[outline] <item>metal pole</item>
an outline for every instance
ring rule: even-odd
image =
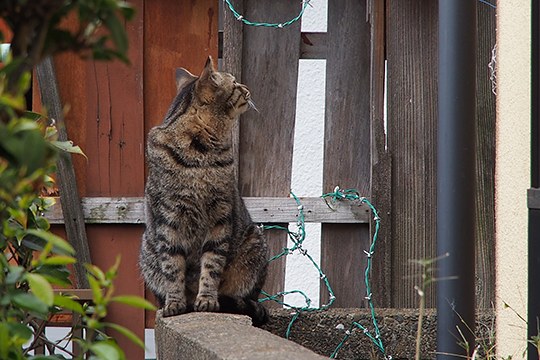
[[[442,258],[437,263],[438,270],[437,295],[437,359],[460,359],[468,353],[459,342],[467,341],[470,355],[474,349],[475,305],[475,172],[476,90],[477,13],[476,8],[477,1],[465,0],[439,0],[439,103],[437,201],[437,252]]]
[[[528,333],[528,339],[539,336],[540,318],[540,274],[540,157],[540,43],[540,5],[538,0],[532,0],[532,77],[531,136],[531,188],[528,195],[529,219],[528,260],[528,309],[527,313]],[[539,356],[539,350],[532,343],[528,343],[528,360],[537,360]]]

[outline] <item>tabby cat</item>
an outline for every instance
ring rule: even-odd
[[[196,77],[184,69],[177,69],[177,94],[162,124],[150,130],[147,140],[148,177],[145,191],[146,211],[146,227],[143,237],[139,261],[146,285],[154,292],[165,317],[192,311],[219,311],[245,314],[251,316],[255,325],[260,325],[267,321],[267,311],[257,300],[266,277],[267,265],[267,245],[261,229],[253,223],[237,189],[232,148],[232,128],[238,116],[251,106],[250,93],[246,86],[236,82],[232,75],[214,70],[213,60],[209,57],[200,77]]]

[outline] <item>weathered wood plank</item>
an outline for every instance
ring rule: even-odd
[[[302,32],[301,37],[300,52],[301,50],[300,57],[302,59],[326,59],[327,55],[328,48],[327,41],[327,33],[319,32]]]
[[[384,124],[385,68],[385,6],[384,1],[370,0],[371,51],[371,81],[370,104],[371,134],[371,200],[378,210],[381,221],[373,267],[372,278],[373,299],[376,306],[381,307],[390,307],[392,297],[391,276],[392,247],[390,242],[391,238],[391,157],[386,147],[386,136]],[[373,225],[370,232],[373,238]]]
[[[222,40],[223,64],[223,71],[231,73],[241,82],[242,76],[242,64],[243,42],[243,24],[237,20],[228,8],[223,10],[223,18],[224,28]],[[233,133],[232,140],[233,155],[235,160],[235,176],[238,180],[239,148],[240,126],[238,120],[233,127],[232,132]],[[236,8],[241,14],[244,10],[243,1],[236,1]]]
[[[87,197],[82,199],[82,205],[85,222],[91,224],[140,224],[144,223],[145,215],[143,198],[139,197],[129,198],[91,197]],[[57,202],[45,215],[51,224],[60,224],[64,222],[62,208]]]
[[[76,279],[76,283],[79,288],[89,288],[89,283],[86,274],[86,270],[83,265],[91,262],[91,258],[86,231],[83,212],[81,206],[74,169],[70,154],[66,152],[60,152],[57,163],[57,181],[62,202],[62,208],[63,212],[70,215],[64,220],[68,240],[72,245],[76,251],[75,256],[78,262],[74,264]],[[60,97],[56,75],[53,62],[51,58],[46,58],[42,63],[38,65],[36,73],[38,78],[41,101],[46,108],[49,117],[55,120],[58,131],[58,140],[67,142],[68,138],[64,120],[63,107]]]
[[[92,197],[81,199],[85,222],[91,224],[143,224],[145,219],[144,199],[140,197],[128,198]],[[369,209],[364,205],[358,206],[358,202],[339,202],[329,207],[323,199],[315,197],[299,198],[304,210],[305,222],[328,223],[366,223],[370,220]],[[298,206],[295,200],[291,198],[247,197],[243,199],[255,223],[285,223],[298,221]],[[53,224],[60,224],[64,222],[61,204],[56,203],[46,215],[47,219]]]
[[[301,197],[299,199],[302,205],[306,222],[325,223],[366,223],[370,220],[369,209],[365,204],[358,206],[358,202],[350,202],[344,201],[336,203],[331,209],[323,199],[316,197]],[[294,199],[290,198],[273,198],[264,197],[260,198],[244,198],[247,207],[252,217],[255,222],[272,223],[296,222],[298,219],[298,206]]]
[[[370,27],[366,19],[366,0],[335,0],[328,3],[328,31],[327,36],[328,52],[327,56],[324,173],[323,183],[324,189],[329,190],[339,185],[343,188],[355,188],[362,194],[368,194],[370,190],[371,164],[370,145]],[[321,263],[334,289],[336,297],[335,305],[342,307],[364,307],[365,288],[363,277],[363,270],[366,264],[364,250],[370,247],[369,226],[365,225],[322,225]],[[321,301],[327,303],[329,294],[321,290]]]
[[[490,71],[488,64],[492,56],[491,52],[496,42],[495,33],[496,22],[495,9],[487,6],[478,6],[478,40],[477,63],[477,138],[476,167],[477,171],[476,192],[476,281],[476,301],[477,307],[486,308],[492,308],[495,297],[495,204],[494,176],[495,172],[495,122],[496,118],[495,109],[495,96],[492,92],[492,84],[490,80]]]
[[[399,0],[390,0],[386,2],[387,16],[387,43],[388,97],[388,148],[392,155],[392,258],[392,291],[393,307],[413,308],[417,306],[418,302],[413,286],[420,284],[421,269],[412,265],[411,260],[436,257],[436,154],[437,134],[436,130],[437,108],[437,19],[438,9],[436,1]],[[430,287],[426,295],[426,303],[429,308],[435,306],[434,287]]]
[[[288,195],[290,190],[296,101],[296,94],[300,37],[300,22],[282,29],[243,26],[242,82],[250,88],[253,99],[261,112],[249,111],[243,115],[240,125],[239,187],[241,195],[250,197],[263,196],[276,197]],[[301,2],[286,0],[244,0],[244,16],[255,21],[282,22],[301,10]],[[268,292],[274,293],[284,289],[285,261],[283,258],[272,263],[269,268],[269,275],[264,289]],[[267,235],[271,253],[279,253],[286,246],[287,236],[282,232],[269,231]]]
[[[327,53],[327,45],[326,41],[327,35],[325,32],[301,32],[300,55],[300,59],[326,59]],[[227,59],[230,55],[226,53],[231,50],[225,50],[228,48],[230,49],[232,43],[232,49],[242,49],[240,42],[241,37],[237,37],[238,35],[231,34],[229,37],[230,40],[225,40],[227,37],[228,25],[225,25],[225,31],[219,31],[219,47],[218,54],[219,58]],[[224,11],[225,23],[230,23],[234,26],[242,26],[229,11]],[[238,76],[230,67],[225,65],[224,70],[232,73]],[[237,10],[241,12],[240,7],[243,6],[239,0],[238,5],[235,5]],[[226,20],[228,16],[230,20]]]

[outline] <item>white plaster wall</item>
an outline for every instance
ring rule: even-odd
[[[496,271],[496,307],[497,315],[496,338],[498,355],[506,357],[510,355],[515,359],[523,357],[523,351],[526,346],[526,324],[510,309],[504,307],[505,303],[511,306],[517,313],[526,318],[527,310],[527,227],[528,215],[526,199],[526,191],[530,186],[530,99],[531,15],[531,2],[526,0],[504,0],[497,3],[497,127],[496,150]]]
[[[292,173],[291,189],[298,196],[308,196],[315,197],[322,195],[323,167],[324,128],[326,60],[300,60],[298,86]],[[287,257],[286,267],[285,290],[302,290],[312,301],[311,306],[315,307],[319,306],[319,286],[321,282],[318,271],[305,256],[295,253]],[[302,20],[302,30],[313,32],[326,32],[327,6],[327,0],[311,0],[312,7],[308,7]],[[321,228],[320,224],[306,224],[307,237],[302,245],[319,265],[320,263],[320,246]],[[286,295],[285,302],[297,306],[306,306],[303,296],[297,294]],[[296,225],[291,223],[290,229],[295,231]],[[292,247],[291,241],[287,246]]]

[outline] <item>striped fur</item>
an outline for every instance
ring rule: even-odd
[[[145,195],[147,211],[146,227],[142,242],[139,263],[146,285],[156,295],[165,316],[173,316],[189,311],[225,311],[250,315],[257,326],[264,323],[267,317],[266,310],[257,300],[266,276],[267,262],[267,245],[261,230],[252,221],[238,192],[234,171],[234,160],[232,150],[232,128],[237,117],[249,108],[250,92],[244,85],[238,84],[230,74],[215,71],[210,58],[198,79],[184,70],[180,74],[178,92],[162,124],[150,130],[147,141],[148,176]]]

